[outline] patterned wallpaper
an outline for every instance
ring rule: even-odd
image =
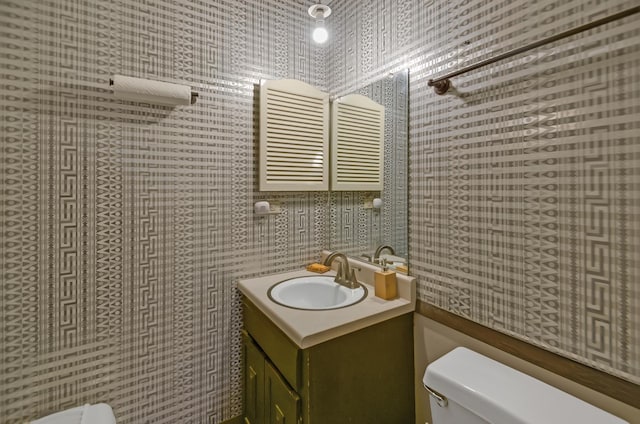
[[[290,270],[312,260],[326,244],[327,193],[258,194],[255,173],[257,116],[252,100],[259,78],[296,78],[337,94],[355,90],[393,71],[410,68],[410,256],[421,299],[634,382],[639,382],[639,196],[640,51],[637,18],[630,18],[456,79],[459,96],[437,97],[426,86],[427,77],[629,6],[635,1],[445,1],[331,0],[334,12],[327,21],[333,39],[322,49],[309,43],[308,2],[268,0],[147,0],[138,2],[109,0],[0,1],[1,175],[0,423],[20,422],[86,402],[109,401],[121,423],[219,423],[241,413],[241,387],[238,331],[241,323],[234,280],[259,273]],[[197,104],[173,109],[112,99],[107,83],[113,73],[191,84],[201,94]],[[257,218],[251,212],[255,199],[280,200],[283,213]]]
[[[257,116],[253,102],[254,86],[261,78],[295,78],[326,89],[324,50],[309,43],[308,2],[269,0],[155,0],[133,1],[101,0],[0,1],[1,159],[2,194],[0,204],[2,236],[0,306],[0,423],[19,423],[86,402],[109,402],[121,423],[218,423],[240,414],[242,394],[240,367],[239,329],[242,324],[234,282],[242,276],[293,269],[312,260],[326,246],[324,224],[327,211],[327,193],[290,193],[276,196],[282,205],[282,214],[256,219],[251,211],[258,194],[255,169]],[[107,86],[112,73],[189,84],[201,94],[196,105],[172,108],[115,100]]]
[[[453,79],[455,94],[437,97],[426,85],[428,79],[487,57],[637,5],[636,1],[524,0],[497,3],[490,0],[417,1],[363,0],[333,3],[329,86],[335,91],[349,90],[390,71],[410,67],[410,268],[418,280],[419,298],[462,316],[635,383],[640,383],[640,219],[640,16],[633,16]]]

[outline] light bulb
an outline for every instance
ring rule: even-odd
[[[328,39],[328,32],[325,27],[321,24],[320,24],[313,30],[312,37],[315,42],[320,44],[325,43]]]
[[[331,14],[331,10],[329,6],[319,3],[313,5],[308,9],[308,13],[315,21],[315,27],[312,33],[312,38],[316,43],[321,44],[325,43],[328,39],[329,35],[327,30],[324,25],[324,19]]]

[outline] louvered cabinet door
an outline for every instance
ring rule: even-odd
[[[335,100],[332,105],[331,170],[331,190],[340,191],[381,191],[383,187],[384,141],[384,115],[385,111],[383,106],[362,95],[354,94],[345,96]]]
[[[264,191],[317,191],[328,190],[329,182],[329,94],[321,91],[305,83],[295,80],[263,80],[260,87],[260,149],[259,190]]]

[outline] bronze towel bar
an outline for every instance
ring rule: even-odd
[[[446,93],[451,86],[450,78],[454,77],[479,68],[513,56],[538,47],[591,29],[631,15],[640,12],[640,6],[636,6],[612,15],[546,38],[522,47],[517,48],[491,58],[487,59],[437,78],[429,79],[428,86],[432,86],[437,94],[442,95]]]

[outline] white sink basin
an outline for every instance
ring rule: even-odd
[[[355,289],[351,289],[334,282],[334,276],[307,276],[289,279],[282,281],[274,285],[269,289],[268,294],[269,298],[276,303],[291,308],[309,310],[324,310],[341,308],[357,303],[365,298],[367,294],[366,288],[362,285]]]

